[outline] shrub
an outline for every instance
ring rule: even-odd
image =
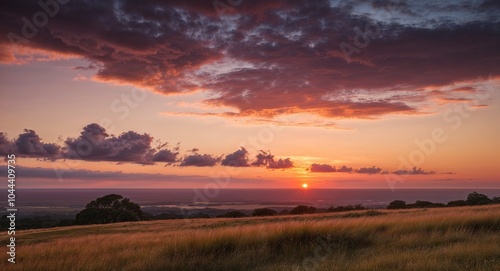
[[[489,204],[493,201],[486,196],[486,195],[475,192],[474,192],[470,194],[469,194],[466,201],[467,201],[468,205],[474,206],[475,205],[484,205]]]
[[[281,215],[288,215],[290,212],[286,209],[281,210],[278,214]]]
[[[275,210],[267,208],[258,208],[257,210],[256,208],[252,214],[252,216],[272,216],[277,214],[277,212]]]
[[[291,214],[309,214],[314,213],[316,212],[316,208],[311,206],[299,205],[298,206],[291,210],[290,213]]]
[[[354,205],[340,206],[334,207],[332,206],[327,209],[327,212],[339,212],[348,211],[359,210],[363,210],[365,209],[361,204],[358,204]]]
[[[466,206],[468,205],[467,201],[463,200],[454,200],[456,201],[452,201],[448,202],[447,206],[451,207]]]
[[[235,210],[236,211],[230,211],[221,216],[218,217],[234,218],[238,218],[247,216],[243,213],[243,212]]]
[[[422,201],[418,200],[413,204],[411,204],[407,205],[407,208],[427,208],[440,207],[444,207],[447,205],[440,203],[435,203],[428,201]]]
[[[406,202],[401,200],[395,200],[391,202],[387,208],[388,209],[402,209],[407,208]]]

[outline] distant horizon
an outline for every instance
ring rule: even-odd
[[[15,155],[19,187],[127,188],[299,188],[307,184],[310,188],[399,189],[477,187],[500,188],[500,121],[500,49],[500,18],[494,1],[475,0],[466,5],[459,5],[452,1],[426,1],[395,3],[388,1],[231,1],[221,7],[219,2],[176,1],[135,3],[118,1],[108,5],[95,2],[51,1],[48,7],[42,2],[1,1],[2,26],[0,30],[0,109],[0,157]]]
[[[205,189],[202,187],[184,188],[180,187],[170,188],[166,187],[154,188],[148,188],[126,187],[105,187],[99,188],[77,187],[68,187],[70,188],[62,187],[24,187],[21,189],[31,189],[36,190],[40,189],[53,190],[69,190],[73,189],[82,190],[82,189],[87,190],[127,190],[131,189],[138,190],[162,190],[166,189],[177,190],[193,190],[196,189],[201,190]],[[305,189],[300,187],[294,188],[247,188],[244,187],[240,188],[221,188],[218,190],[388,190],[394,192],[390,189],[384,188],[309,188]],[[466,188],[399,188],[396,190],[469,190],[474,191],[474,189],[479,190],[485,190],[489,189],[496,190],[500,190],[500,187],[486,187],[470,188],[464,187]]]

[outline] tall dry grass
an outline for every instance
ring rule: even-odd
[[[112,225],[79,226],[18,232],[17,264],[7,264],[6,253],[2,257],[1,270],[310,270],[489,270],[500,270],[500,206],[485,206],[421,210],[389,211],[361,211],[338,214],[325,214],[261,218],[176,220],[110,224]],[[2,239],[5,248],[6,236],[3,232]]]

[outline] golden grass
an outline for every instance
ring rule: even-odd
[[[227,218],[156,221],[56,228],[20,231],[17,235],[17,264],[9,264],[5,252],[2,256],[1,270],[207,270],[407,270],[500,270],[500,205],[492,206],[394,211],[359,211],[346,213],[233,219]],[[2,233],[2,247],[6,245],[6,233]]]

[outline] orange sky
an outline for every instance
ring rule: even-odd
[[[449,27],[438,23],[441,15],[431,11],[418,15],[419,10],[431,8],[408,4],[418,14],[411,18],[394,9],[391,20],[375,7],[357,6],[340,8],[318,1],[297,6],[248,3],[236,14],[222,16],[210,7],[198,5],[163,6],[161,11],[186,12],[178,17],[148,17],[150,13],[138,14],[146,24],[132,25],[127,13],[134,7],[122,7],[121,11],[95,6],[95,13],[114,18],[105,29],[98,28],[82,14],[74,14],[66,8],[27,43],[15,44],[5,39],[0,42],[0,109],[0,154],[17,153],[21,187],[145,187],[180,188],[216,185],[225,188],[292,188],[307,183],[310,188],[500,188],[499,148],[500,76],[498,31],[491,26],[497,24],[486,9],[447,11]],[[339,45],[359,38],[352,29],[368,22],[379,25],[379,33],[349,56]],[[5,6],[6,21],[1,33],[5,38],[23,28],[16,16],[39,9],[34,3],[23,7]],[[85,132],[98,139],[89,153],[76,159],[70,154],[86,143]],[[83,128],[94,123],[107,131],[92,130]],[[343,29],[335,28],[339,23],[352,25]],[[258,154],[267,155],[267,160],[259,161]],[[315,16],[321,10],[330,15]],[[53,154],[48,148],[58,148]]]
[[[89,81],[74,81],[77,72],[67,70],[67,66],[75,65],[74,60],[28,64],[21,66],[2,66],[2,81],[11,91],[4,91],[6,99],[1,100],[3,111],[18,113],[2,114],[3,130],[13,139],[26,128],[35,130],[44,142],[63,144],[58,138],[76,137],[85,125],[107,119],[112,123],[111,133],[116,135],[129,130],[146,133],[171,145],[181,142],[181,157],[189,154],[187,150],[198,147],[201,152],[219,156],[231,153],[245,145],[252,159],[260,149],[269,150],[279,158],[291,158],[295,168],[270,170],[263,167],[235,168],[222,166],[206,167],[189,167],[167,166],[163,163],[145,166],[132,163],[92,162],[69,160],[44,161],[19,155],[19,164],[25,167],[55,169],[62,172],[84,170],[106,172],[161,174],[178,176],[177,181],[171,178],[147,180],[123,181],[121,176],[107,177],[103,180],[62,176],[62,180],[36,176],[20,182],[20,186],[37,187],[201,187],[218,175],[229,175],[231,180],[226,187],[297,187],[306,182],[313,188],[391,188],[391,180],[396,180],[395,187],[459,188],[464,187],[497,187],[500,170],[497,166],[499,142],[496,138],[500,129],[494,117],[499,115],[498,95],[495,91],[488,100],[489,107],[470,112],[470,116],[464,117],[457,113],[449,116],[461,116],[460,126],[457,118],[450,122],[443,119],[444,115],[454,104],[434,106],[429,114],[415,115],[391,115],[373,119],[335,119],[335,127],[294,126],[252,123],[252,119],[245,120],[208,116],[178,116],[162,114],[184,110],[185,106],[178,103],[187,101],[196,104],[199,94],[168,96],[149,93],[146,99],[130,110],[130,114],[124,119],[110,109],[110,105],[124,93],[128,93],[134,88],[126,86],[117,86]],[[418,163],[411,165],[437,173],[425,175],[364,174],[333,172],[313,172],[309,170],[311,164],[327,164],[338,168],[344,165],[355,169],[375,166],[390,172],[398,170],[401,166],[400,156],[409,162],[412,154]],[[415,141],[429,142],[435,129],[442,129],[444,141],[435,143],[434,152],[425,155],[421,164],[420,156],[413,154],[421,151]],[[16,85],[25,69],[34,74],[21,85]],[[32,94],[35,86],[45,95]],[[294,116],[287,116],[283,118],[301,118]],[[201,176],[194,181],[191,176]],[[22,99],[29,95],[31,99]]]

